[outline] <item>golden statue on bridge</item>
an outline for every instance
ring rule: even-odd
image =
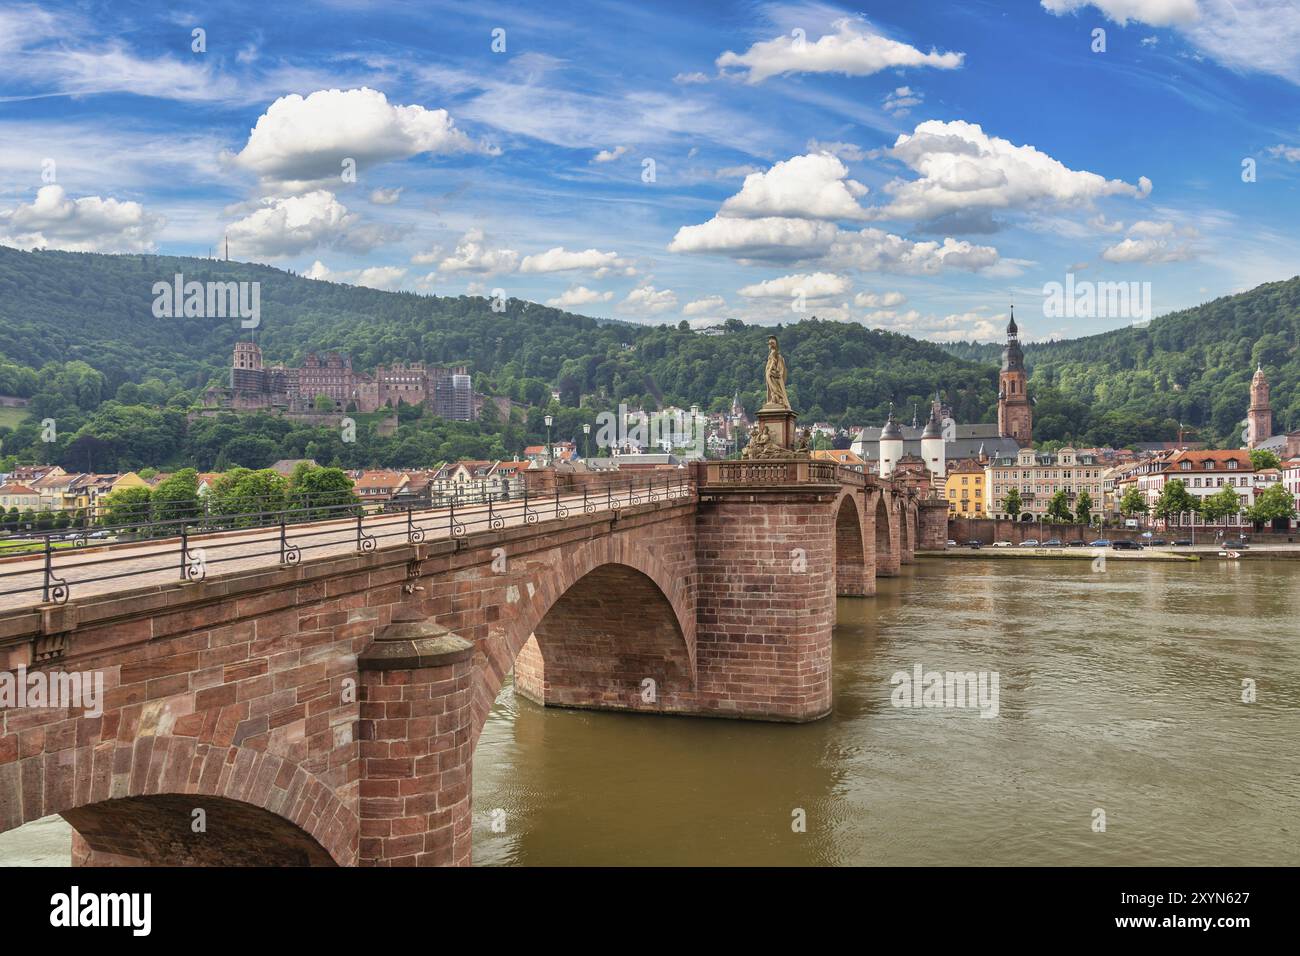
[[[765,368],[765,378],[767,399],[764,408],[791,409],[785,385],[787,370],[785,361],[779,350],[776,336],[768,336],[768,355]]]
[[[758,412],[758,419],[751,431],[750,442],[741,456],[746,459],[785,458],[798,457],[799,451],[796,447],[798,436],[795,426],[796,414],[791,408],[786,387],[787,367],[775,336],[768,336],[768,352],[764,372],[767,400]]]

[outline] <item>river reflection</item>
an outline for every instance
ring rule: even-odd
[[[1091,563],[929,559],[881,582],[876,598],[840,600],[834,644],[834,709],[832,717],[805,726],[544,709],[503,689],[478,745],[474,766],[475,862],[481,865],[1187,864],[1299,864],[1297,771],[1300,743],[1300,632],[1295,619],[1300,563],[1260,560],[1190,564],[1110,562],[1106,573],[1092,573]],[[990,671],[1000,675],[999,717],[985,720],[975,710],[893,708],[890,675],[919,663],[927,670]],[[1251,705],[1241,701],[1243,677],[1256,680],[1259,700]],[[807,832],[792,832],[792,813],[806,813]],[[1093,832],[1095,809],[1105,811],[1106,832]],[[503,810],[504,833],[492,830],[494,809]]]

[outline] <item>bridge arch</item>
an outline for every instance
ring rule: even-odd
[[[567,706],[629,707],[653,712],[671,706],[677,693],[693,690],[696,682],[696,625],[693,595],[688,578],[672,572],[650,548],[614,534],[584,542],[556,563],[530,568],[525,577],[510,576],[505,586],[516,588],[515,612],[504,616],[477,652],[473,692],[473,737],[477,738],[508,672],[516,666],[517,689],[530,698]],[[642,700],[642,682],[647,677],[655,681],[653,701]]]
[[[83,863],[130,863],[154,865],[355,865],[357,857],[357,813],[318,778],[290,760],[248,747],[207,745],[185,736],[139,736],[130,743],[35,755],[0,767],[0,792],[8,792],[7,773],[17,780],[22,795],[14,819],[0,820],[2,831],[57,813],[64,817],[78,833],[73,855]],[[195,810],[203,810],[203,831],[195,833]]]
[[[847,486],[841,493],[835,505],[835,521],[833,537],[833,550],[837,596],[864,596],[873,592],[872,583],[868,581],[867,562],[868,545],[860,490]]]

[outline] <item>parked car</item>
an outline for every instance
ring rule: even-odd
[[[1037,539],[1031,538],[1022,540],[1018,545],[1022,547],[1039,547],[1039,542]]]
[[[1067,547],[1086,547],[1088,543],[1081,539],[1068,541]]]
[[[1177,547],[1182,546],[1192,546],[1193,544],[1192,539],[1178,539],[1173,541],[1173,546]]]
[[[1165,539],[1153,538],[1148,543],[1149,546],[1154,547],[1163,547],[1168,545]]]
[[[958,543],[954,540],[950,539],[946,543],[946,547],[956,547]]]
[[[1058,548],[1064,546],[1060,538],[1053,538],[1043,542],[1043,547],[1049,547]]]
[[[88,537],[92,539],[104,539],[110,537],[110,532],[103,530],[90,533]]]
[[[995,541],[992,546],[998,548],[1012,547],[1012,543],[1010,541],[1002,540],[1000,541]]]
[[[972,539],[965,542],[964,546],[973,549],[979,549],[983,546],[981,541],[977,539]]]
[[[1112,543],[1109,539],[1097,539],[1089,543],[1089,547],[1110,547]]]
[[[1116,540],[1111,544],[1112,550],[1143,550],[1143,544],[1137,541],[1126,540]]]

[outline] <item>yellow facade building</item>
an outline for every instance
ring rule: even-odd
[[[961,459],[948,466],[944,486],[944,495],[948,502],[950,515],[956,517],[985,517],[985,471],[981,463],[968,459]]]

